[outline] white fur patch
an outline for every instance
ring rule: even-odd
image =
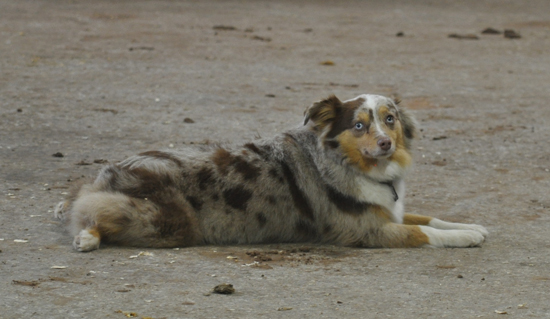
[[[373,179],[380,181],[394,180],[395,179],[404,177],[405,173],[406,173],[406,169],[400,166],[397,162],[384,160],[379,160],[377,166],[371,168],[371,170],[366,174]]]
[[[394,188],[398,196],[398,200],[394,201],[394,194],[391,188],[387,185],[361,177],[357,177],[356,182],[358,193],[356,196],[359,200],[370,203],[379,205],[387,209],[391,213],[392,221],[396,223],[403,223],[404,209],[403,199],[405,195],[405,191],[404,182],[401,180],[394,181]]]
[[[74,237],[73,246],[75,249],[81,252],[85,252],[98,249],[99,248],[100,240],[99,238],[92,235],[88,230],[85,229],[80,231],[78,235]]]
[[[368,94],[362,94],[352,99],[344,101],[343,103],[344,103],[352,101],[359,99],[365,99],[365,103],[359,108],[363,108],[372,109],[374,112],[378,106],[385,104],[389,101],[392,101],[388,98],[380,95]]]
[[[473,230],[478,232],[482,234],[484,236],[482,237],[487,237],[488,233],[487,229],[481,225],[473,224],[454,223],[448,222],[443,221],[436,218],[433,218],[428,225],[434,228],[446,230],[453,230],[451,229],[460,230]]]
[[[428,246],[433,247],[439,248],[448,247],[453,247],[460,248],[478,246],[483,242],[485,238],[480,232],[473,230],[463,230],[453,229],[449,230],[437,229],[432,227],[426,226],[418,226],[424,234],[428,235],[429,242]]]

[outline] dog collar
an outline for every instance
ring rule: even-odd
[[[399,198],[399,197],[396,191],[392,181],[387,181],[389,182],[381,182],[379,183],[388,186],[391,190],[393,194],[393,199],[395,203]]]

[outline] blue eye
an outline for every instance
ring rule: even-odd
[[[360,122],[359,122],[355,124],[355,129],[359,130],[363,129],[364,125]]]
[[[386,118],[386,123],[390,124],[394,123],[394,117],[392,115],[388,115]]]

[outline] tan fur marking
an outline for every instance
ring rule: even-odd
[[[361,113],[357,115],[359,121],[363,122],[364,124],[368,124],[371,120],[371,119],[368,113],[361,112]]]
[[[220,149],[217,149],[212,157],[212,160],[214,163],[218,168],[221,174],[225,175],[228,171],[229,166],[233,163],[234,159],[234,157],[231,153],[226,150],[222,148],[218,148]]]
[[[379,206],[372,206],[370,211],[378,217],[378,221],[385,224],[380,225],[381,232],[377,233],[380,235],[380,244],[382,247],[397,248],[420,247],[429,244],[429,239],[427,235],[423,233],[419,227],[415,225],[409,225],[397,224],[390,221],[391,220],[385,209]],[[417,216],[416,214],[411,216]]]
[[[100,233],[99,232],[97,228],[98,227],[95,227],[88,229],[88,232],[93,236],[99,239],[101,239]]]
[[[428,225],[432,219],[432,217],[420,215],[410,214],[404,214],[403,224],[410,225]]]
[[[409,152],[406,151],[403,147],[403,146],[398,143],[396,149],[396,150],[392,156],[390,156],[390,160],[399,164],[399,166],[405,168],[410,166],[412,162],[412,158]]]
[[[392,218],[390,217],[391,215],[389,212],[380,206],[378,205],[372,205],[369,212],[371,212],[375,215],[381,220],[382,220],[387,223],[391,222]]]
[[[407,239],[405,243],[406,247],[420,247],[429,244],[429,239],[427,235],[423,233],[419,227],[415,225],[405,225],[405,226],[408,230],[408,234]]]
[[[381,243],[383,247],[394,248],[406,248],[421,247],[429,244],[429,239],[427,235],[422,232],[419,226],[415,225],[406,225],[390,223],[383,227],[383,231],[384,235]]]
[[[394,113],[390,112],[390,111],[389,107],[384,105],[379,108],[378,113],[381,119],[383,119],[383,115],[386,115],[391,113],[392,114]]]
[[[360,150],[362,146],[366,146],[368,149],[372,149],[376,147],[376,141],[373,137],[368,134],[366,134],[358,138],[354,136],[352,132],[348,130],[339,135],[337,139],[341,146],[343,153],[346,154],[349,163],[356,165],[363,171],[367,172],[371,170],[373,166],[377,163],[377,160],[373,158],[368,158],[363,155]]]

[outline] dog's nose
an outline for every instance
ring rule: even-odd
[[[390,149],[392,145],[391,139],[387,137],[381,137],[377,142],[378,145],[382,150],[386,151]]]

